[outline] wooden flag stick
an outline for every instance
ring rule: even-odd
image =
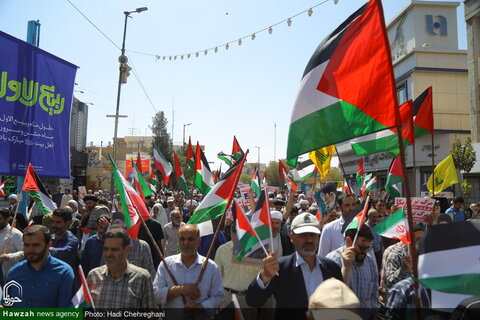
[[[432,133],[431,138],[431,147],[432,163],[431,167],[432,173],[432,181],[433,189],[431,197],[435,197],[435,175],[434,171],[435,167],[434,162],[434,133]],[[428,188],[428,181],[427,183],[427,190]]]
[[[151,241],[160,258],[163,262],[166,270],[169,275],[171,278],[174,285],[178,285],[178,283],[176,279],[167,264],[164,257],[153,236],[147,226],[144,219],[140,213],[139,213],[138,209],[135,205],[134,208],[142,223],[147,233],[147,234]],[[184,295],[181,295],[184,304],[186,304],[186,299]]]
[[[336,144],[335,147],[335,151],[339,160],[340,167],[342,171],[344,178],[346,181],[348,187],[351,192],[353,193],[353,189],[351,187],[348,179],[346,174],[345,173],[344,167],[340,156],[337,149]]]
[[[400,157],[404,179],[404,185],[405,195],[407,204],[407,217],[410,235],[410,252],[412,260],[412,269],[414,277],[418,279],[418,262],[416,249],[415,244],[414,231],[413,233],[414,227],[413,218],[411,204],[410,187],[407,172],[405,160],[405,151],[404,147],[401,126],[400,124],[397,128],[398,135],[397,133],[399,147],[400,151]],[[419,296],[419,291],[418,282],[414,281],[415,297],[415,304],[417,311],[417,318],[421,319],[421,308]]]
[[[218,234],[225,219],[225,213],[228,208],[226,208],[222,215],[220,220],[215,231],[213,238],[210,244],[208,252],[202,265],[202,267],[197,280],[195,284],[197,285],[202,281],[204,273],[206,269],[208,262],[210,256],[216,241]]]

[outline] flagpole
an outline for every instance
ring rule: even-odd
[[[401,125],[397,125],[397,133],[399,147],[400,151],[400,157],[404,179],[404,187],[406,200],[407,210],[407,219],[409,228],[410,236],[410,255],[412,259],[412,266],[413,276],[418,279],[418,264],[417,253],[415,245],[413,216],[412,214],[411,201],[409,180],[408,178],[405,159],[405,150],[403,142],[402,131]],[[414,281],[415,297],[415,304],[417,311],[417,318],[420,319],[421,312],[420,308],[421,308],[419,296],[419,289],[418,282]]]
[[[91,293],[86,281],[84,272],[82,267],[80,263],[78,267],[78,268],[80,279],[81,277],[81,283],[82,285],[85,284],[85,288],[88,297],[91,302],[93,312],[94,310],[95,312],[95,306],[94,301],[91,295]]]
[[[202,267],[196,282],[194,283],[197,285],[202,281],[204,273],[206,269],[208,262],[210,256],[216,241],[219,232],[221,227],[224,222],[225,218],[225,213],[228,208],[225,208],[225,209],[218,224],[211,242],[206,256],[204,261],[202,265]]]
[[[431,147],[432,163],[431,167],[432,173],[432,183],[433,187],[432,198],[435,197],[435,178],[434,167],[435,169],[434,160],[434,132],[432,132],[431,137]],[[428,181],[427,183],[427,190],[428,188]]]
[[[166,270],[172,280],[172,281],[174,285],[178,285],[178,283],[176,279],[168,266],[168,265],[165,260],[164,256],[162,252],[158,246],[153,236],[147,226],[143,217],[139,212],[137,206],[133,205],[135,206],[133,206],[137,214],[140,218],[141,222],[146,230],[147,234],[151,241],[160,258],[163,262]],[[184,295],[181,295],[184,304],[186,304],[186,299]]]
[[[370,196],[368,194],[364,205],[364,208],[361,210],[365,212],[363,213],[365,214],[362,214],[362,221],[359,222],[357,229],[357,231],[353,240],[352,245],[353,246],[354,246],[358,236],[360,228],[364,223],[367,212],[366,213],[365,211],[366,209],[367,211],[370,200]]]
[[[273,237],[272,228],[270,211],[269,204],[269,200],[268,195],[267,188],[264,189],[265,196],[265,200],[267,208],[268,218],[270,237],[270,252],[274,252],[275,251],[274,248]]]
[[[337,149],[336,144],[335,146],[335,151],[339,160],[340,167],[342,171],[344,178],[346,181],[348,187],[351,192],[353,192],[353,190],[350,185],[349,181],[345,172],[343,164],[340,156]]]
[[[414,192],[415,196],[416,194],[416,185],[417,187],[416,180],[416,170],[417,172],[416,163],[416,157],[415,144],[412,144],[413,154],[413,176]]]

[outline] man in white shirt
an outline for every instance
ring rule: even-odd
[[[182,313],[195,319],[208,319],[215,315],[216,311],[224,300],[224,293],[221,275],[217,265],[212,260],[208,260],[206,268],[200,283],[196,283],[205,260],[205,258],[197,253],[201,241],[199,229],[194,225],[183,225],[179,231],[179,239],[180,253],[166,258],[160,264],[153,285],[156,302],[167,309],[166,316],[173,319],[184,318]],[[174,285],[173,281],[166,268],[166,263],[179,285]],[[181,302],[184,296],[186,303]]]
[[[9,209],[0,209],[0,253],[1,251],[0,259],[2,267],[3,277],[0,282],[3,283],[11,267],[19,261],[24,258],[23,251],[23,234],[17,228],[13,228],[9,225],[10,215]],[[4,248],[9,247],[6,249]]]
[[[349,194],[342,194],[338,199],[338,206],[341,211],[341,217],[325,225],[322,231],[319,244],[318,255],[321,257],[326,257],[328,253],[338,248],[342,245],[344,241],[344,237],[341,230],[345,221],[349,214],[353,209],[356,203],[356,200],[354,196]]]

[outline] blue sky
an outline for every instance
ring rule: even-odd
[[[361,5],[364,1],[340,0],[336,6],[331,0],[315,8],[311,17],[305,13],[293,18],[290,28],[286,23],[273,27],[272,35],[267,32],[257,33],[255,40],[245,39],[240,47],[236,42],[227,50],[220,45],[250,34],[316,5],[322,1],[251,0],[239,1],[141,1],[133,0],[85,1],[69,0],[115,43],[120,47],[123,34],[124,12],[145,6],[150,9],[146,12],[134,13],[128,23],[126,46],[130,60],[153,105],[149,101],[132,72],[122,90],[120,112],[129,116],[120,120],[119,137],[129,135],[129,128],[136,128],[139,134],[152,134],[148,128],[155,111],[164,111],[169,121],[169,132],[172,125],[172,107],[174,111],[173,142],[181,145],[183,124],[192,123],[186,130],[186,135],[206,146],[206,156],[211,161],[219,162],[215,155],[220,151],[230,153],[233,135],[236,135],[242,147],[251,151],[250,161],[256,161],[259,146],[261,162],[267,162],[274,159],[274,121],[276,125],[276,158],[284,158],[291,112],[299,82],[309,58],[322,39]],[[113,45],[98,31],[66,0],[0,0],[0,30],[21,39],[26,40],[27,21],[41,20],[40,47],[80,67],[77,72],[75,94],[81,101],[95,103],[90,109],[87,144],[93,141],[95,145],[112,140],[114,127],[113,119],[104,116],[115,113],[118,73],[118,57],[121,51]],[[408,0],[383,0],[387,23],[411,1]],[[199,58],[170,61],[157,60],[152,56],[139,54],[132,51],[164,56],[200,51]],[[467,48],[462,4],[458,9],[459,49]],[[205,57],[203,50],[218,46],[218,54],[210,50]]]

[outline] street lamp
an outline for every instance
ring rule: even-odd
[[[259,146],[255,146],[253,147],[257,148],[258,154],[258,162],[257,160],[258,169],[260,169],[260,148]]]
[[[119,72],[118,88],[117,93],[116,112],[114,116],[115,120],[114,134],[113,147],[113,159],[116,160],[117,145],[118,123],[118,117],[127,117],[125,116],[119,115],[120,100],[121,92],[121,85],[126,81],[122,81],[124,74],[129,70],[127,65],[128,59],[125,55],[125,44],[128,18],[131,13],[140,13],[149,9],[146,7],[140,7],[133,11],[125,11],[124,13],[125,17],[123,37],[121,52],[121,54],[118,59],[120,63]],[[113,172],[112,170],[111,185],[111,196],[114,197],[114,181]]]
[[[187,123],[189,124],[184,124],[183,127],[183,146],[185,146],[185,127],[190,125],[193,123]]]

